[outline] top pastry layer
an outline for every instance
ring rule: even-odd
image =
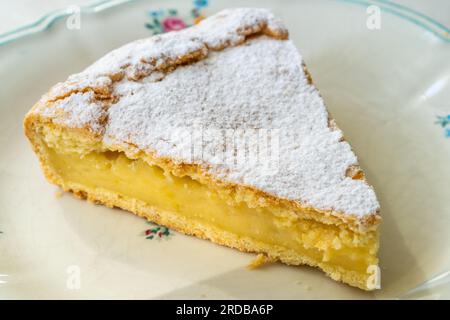
[[[353,179],[347,175],[349,168],[357,167],[357,158],[337,127],[332,125],[323,100],[305,72],[302,58],[291,41],[287,40],[287,30],[269,11],[262,9],[235,9],[223,11],[190,28],[133,42],[111,52],[80,73],[70,76],[67,81],[57,84],[42,98],[33,112],[57,124],[72,128],[84,128],[106,145],[132,145],[143,151],[184,163],[195,163],[223,181],[251,186],[273,195],[326,211],[363,218],[376,213],[379,205],[372,187],[363,179]]]

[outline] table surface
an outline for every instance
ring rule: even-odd
[[[53,10],[64,8],[73,5],[84,5],[100,0],[41,0],[37,1],[33,0],[18,0],[12,1],[4,0],[0,0],[0,34],[7,32],[23,25],[34,21],[43,15]],[[450,23],[450,1],[446,0],[395,0],[394,2],[408,7],[423,13],[443,24],[449,27]],[[182,1],[190,1],[188,0],[179,0]]]

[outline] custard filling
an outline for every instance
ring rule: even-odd
[[[156,165],[151,165],[141,159],[130,159],[123,152],[113,151],[91,151],[83,155],[73,150],[62,150],[46,145],[48,161],[55,172],[66,183],[74,183],[90,189],[100,188],[130,199],[140,200],[162,212],[168,212],[206,227],[218,228],[243,238],[247,237],[280,250],[290,250],[315,261],[320,266],[329,266],[366,274],[368,266],[376,264],[377,236],[376,232],[358,233],[341,226],[331,225],[309,219],[304,219],[290,209],[277,206],[250,207],[244,200],[237,200],[235,196],[225,190],[213,189],[188,176],[178,177]]]

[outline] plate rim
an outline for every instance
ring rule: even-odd
[[[380,10],[416,26],[433,35],[438,39],[446,43],[450,43],[450,29],[441,23],[427,15],[421,12],[404,5],[399,4],[386,0],[331,0],[336,3],[351,4],[368,7],[373,6],[378,6]],[[6,32],[0,34],[0,47],[7,44],[26,37],[44,32],[49,29],[57,22],[74,13],[73,5],[69,5],[63,8],[51,11],[43,15],[31,23],[25,24]],[[97,0],[88,4],[77,6],[81,15],[94,15],[100,12],[127,4],[137,2],[143,0]]]

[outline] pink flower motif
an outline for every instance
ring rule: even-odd
[[[172,17],[168,17],[163,20],[162,24],[164,32],[174,31],[183,29],[187,27],[183,20],[177,17],[171,16]]]

